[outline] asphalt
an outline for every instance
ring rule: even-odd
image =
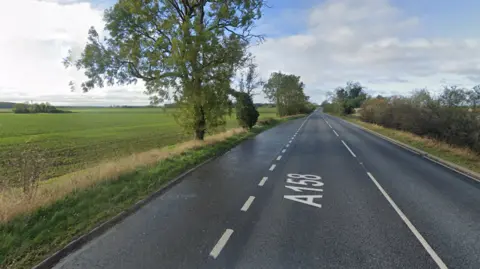
[[[239,145],[224,155],[194,171],[171,189],[57,264],[54,268],[153,268],[480,268],[480,187],[470,179],[388,142],[337,118],[316,111],[307,118],[291,121],[269,130]]]

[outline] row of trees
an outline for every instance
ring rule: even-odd
[[[19,103],[15,104],[12,110],[13,112],[18,114],[35,113],[64,113],[67,111],[60,110],[56,108],[57,107],[51,105],[47,102],[48,103]]]
[[[381,97],[383,96],[371,97],[367,95],[362,87],[359,94],[352,94],[348,89],[346,93],[339,87],[330,99],[322,104],[326,112],[350,114],[357,108],[363,121],[377,124],[386,127],[410,132],[422,136],[445,142],[450,144],[469,148],[476,152],[480,153],[480,114],[478,108],[480,101],[480,86],[476,86],[472,89],[466,89],[455,86],[446,86],[439,95],[434,95],[425,89],[415,90],[411,95],[403,96]],[[352,89],[349,85],[361,85],[356,83],[348,83],[346,88]],[[355,89],[352,93],[358,93]],[[352,87],[358,89],[361,87]]]

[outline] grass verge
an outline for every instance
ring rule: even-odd
[[[355,117],[346,117],[342,116],[341,118],[354,123],[363,127],[381,134],[426,152],[432,155],[480,174],[480,156],[468,148],[464,148],[453,146],[443,142],[420,136],[407,132],[388,128],[378,125],[364,122]]]
[[[41,261],[50,254],[60,249],[74,239],[83,234],[93,229],[94,227],[130,207],[138,201],[145,198],[156,191],[178,175],[210,158],[220,155],[247,139],[286,120],[299,117],[300,116],[283,119],[265,121],[251,131],[234,134],[221,141],[206,145],[201,145],[192,149],[188,149],[177,155],[165,158],[152,167],[142,167],[121,175],[113,180],[107,180],[99,181],[84,189],[73,189],[71,193],[60,199],[38,209],[30,213],[17,216],[5,223],[0,223],[0,268],[30,268]]]

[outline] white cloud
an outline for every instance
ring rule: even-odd
[[[421,22],[417,17],[408,16],[385,0],[329,0],[311,10],[307,29],[303,34],[267,39],[265,43],[252,49],[258,60],[261,73],[266,77],[270,72],[279,70],[300,75],[307,85],[307,92],[315,101],[321,101],[327,91],[344,84],[348,80],[357,80],[369,87],[372,93],[393,94],[406,93],[415,88],[426,87],[437,90],[443,83],[453,83],[469,86],[480,82],[480,39],[451,39],[447,36],[439,38],[418,38],[417,30],[421,28]]]
[[[114,87],[94,90],[86,94],[79,92],[71,92],[68,84],[70,80],[82,81],[83,76],[81,71],[65,69],[61,60],[66,56],[69,49],[81,50],[86,42],[88,30],[92,25],[101,30],[104,24],[102,20],[103,10],[97,9],[85,1],[67,0],[12,0],[0,2],[0,69],[0,101],[49,101],[59,105],[68,104],[101,104],[105,105],[114,104],[148,104],[148,97],[142,95],[142,86],[136,86],[125,88]]]
[[[417,17],[406,14],[387,0],[328,0],[308,11],[304,10],[280,11],[278,16],[264,19],[257,29],[273,34],[263,44],[252,49],[257,59],[261,73],[266,79],[271,72],[279,70],[300,75],[307,85],[307,93],[316,101],[321,101],[327,91],[350,80],[357,80],[368,86],[373,93],[392,94],[405,93],[419,87],[439,88],[440,84],[453,83],[469,86],[480,82],[480,38],[467,36],[463,39],[453,39],[446,35],[433,38],[420,36],[419,31],[422,27],[422,21]],[[148,104],[148,97],[143,94],[142,86],[112,87],[94,90],[86,94],[79,92],[71,93],[68,84],[69,80],[82,81],[82,73],[74,70],[66,70],[60,62],[70,48],[80,51],[85,43],[89,26],[103,29],[102,10],[98,3],[104,7],[108,1],[101,1],[94,5],[85,0],[0,0],[0,101],[48,101],[59,104]],[[288,36],[282,35],[284,29],[290,29],[296,33]],[[297,31],[301,24],[305,24],[305,31]],[[256,96],[256,101],[264,101],[261,94]]]

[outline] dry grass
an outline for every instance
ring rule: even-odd
[[[148,151],[131,155],[126,157],[103,163],[91,168],[72,173],[45,181],[39,185],[35,196],[31,197],[25,196],[20,188],[0,188],[0,221],[5,222],[20,214],[29,213],[39,208],[50,204],[77,190],[84,189],[102,181],[109,180],[114,180],[123,174],[134,171],[139,168],[147,166],[151,166],[169,157],[177,155],[189,150],[223,141],[233,135],[245,132],[245,129],[237,128],[225,132],[206,137],[204,141],[190,141],[159,149],[155,149]]]
[[[419,136],[408,132],[386,128],[376,124],[366,123],[356,119],[348,118],[346,119],[371,130],[417,148],[438,157],[464,167],[480,174],[480,156],[473,151],[467,148],[450,145],[444,142],[425,137]]]

